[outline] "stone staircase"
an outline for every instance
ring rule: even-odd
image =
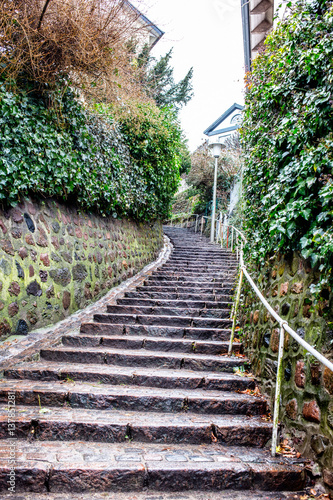
[[[146,279],[145,284],[94,316],[94,322],[81,324],[80,332],[70,332],[63,336],[61,345],[41,350],[39,362],[23,362],[5,371],[5,376],[0,382],[1,420],[0,490],[4,496],[8,488],[8,451],[11,443],[8,439],[8,396],[14,392],[16,401],[15,428],[17,459],[15,474],[16,492],[33,492],[32,498],[39,498],[39,494],[111,492],[119,492],[120,498],[131,498],[131,493],[180,492],[208,492],[203,498],[215,498],[213,492],[228,490],[244,490],[252,492],[246,498],[257,498],[258,491],[300,490],[305,485],[305,472],[300,460],[272,458],[266,445],[271,435],[271,424],[266,417],[267,407],[265,399],[249,394],[256,385],[252,379],[234,374],[234,370],[246,365],[241,343],[235,342],[235,356],[228,357],[227,352],[231,326],[230,309],[236,272],[236,257],[228,251],[209,244],[207,239],[181,229],[167,227],[165,231],[175,246],[170,260]]]

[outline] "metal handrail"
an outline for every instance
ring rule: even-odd
[[[311,354],[321,363],[333,372],[333,363],[329,360],[302,338],[289,326],[288,322],[282,319],[267,301],[256,285],[248,272],[244,263],[243,252],[243,246],[247,241],[243,233],[238,229],[232,225],[223,224],[221,214],[220,220],[216,219],[216,223],[220,225],[218,228],[216,242],[220,239],[222,248],[224,238],[223,236],[226,225],[227,231],[227,238],[226,245],[228,249],[228,238],[231,227],[231,249],[233,252],[234,246],[234,234],[236,234],[235,243],[237,259],[240,265],[240,272],[235,303],[231,313],[231,318],[233,319],[228,354],[231,355],[232,351],[238,310],[242,286],[243,278],[245,276],[247,280],[264,306],[271,315],[280,325],[278,359],[278,363],[274,404],[273,427],[271,453],[274,458],[276,454],[278,425],[281,396],[281,389],[283,372],[282,367],[285,332],[289,333],[299,344]],[[198,215],[195,230],[197,232]],[[210,218],[203,215],[202,221],[206,218]],[[241,241],[239,246],[238,237]]]
[[[266,300],[256,285],[248,272],[244,263],[243,254],[243,241],[247,241],[246,240],[243,234],[239,255],[240,273],[238,286],[235,305],[233,312],[233,322],[229,346],[228,355],[232,353],[233,342],[237,315],[239,304],[243,277],[244,275],[254,291],[262,303],[271,315],[280,324],[277,376],[274,403],[273,428],[271,452],[273,458],[276,454],[277,436],[281,395],[281,390],[283,371],[282,366],[284,347],[284,336],[285,332],[289,333],[297,342],[320,362],[333,372],[333,363],[324,356],[296,333],[289,325],[287,321],[282,319]]]

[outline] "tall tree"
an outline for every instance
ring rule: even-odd
[[[173,74],[173,69],[170,65],[170,61],[172,57],[172,49],[158,60],[150,55],[147,45],[138,56],[138,64],[143,70],[142,82],[146,89],[148,96],[154,99],[158,107],[170,106],[174,107],[177,111],[189,102],[193,96],[193,88],[192,84],[193,68],[191,68],[183,79],[176,84]]]

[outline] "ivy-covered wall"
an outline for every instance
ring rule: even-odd
[[[284,348],[282,398],[280,419],[285,427],[285,433],[291,436],[295,445],[303,455],[318,461],[325,485],[333,490],[333,373],[317,362],[315,358],[307,353],[293,338],[286,334]],[[279,255],[270,261],[257,273],[256,280],[268,301],[280,316],[304,339],[331,360],[333,359],[333,294],[324,292],[320,299],[316,300],[310,291],[310,286],[318,281],[319,273],[311,268],[308,262],[295,253],[288,256]],[[279,325],[271,316],[245,283],[240,321],[246,350],[252,364],[252,370],[259,380],[264,393],[270,396],[272,410],[274,397],[279,341]]]
[[[132,276],[157,257],[163,241],[162,231],[160,223],[144,223],[98,216],[78,211],[74,206],[65,206],[51,199],[38,203],[27,199],[15,207],[6,211],[0,211],[0,338],[4,338],[13,332],[26,334],[29,330],[57,322],[79,309],[98,299],[110,289]]]

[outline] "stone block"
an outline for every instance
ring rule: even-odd
[[[21,259],[23,260],[28,256],[28,252],[26,248],[24,247],[22,247],[20,248],[18,253]]]
[[[50,265],[50,260],[49,255],[48,253],[44,253],[40,255],[40,259],[42,263],[43,263],[45,267],[49,267]]]
[[[304,388],[305,386],[305,378],[304,361],[299,360],[298,362],[297,360],[295,371],[295,382],[296,386],[300,388]]]
[[[303,292],[303,283],[301,282],[295,282],[291,287],[291,292],[297,294],[299,294]]]
[[[257,311],[254,311],[253,316],[253,323],[256,324],[258,323],[259,317],[259,310],[255,310]]]
[[[286,282],[281,284],[280,289],[279,295],[281,296],[285,296],[288,292],[289,286],[289,282]]]
[[[321,376],[322,370],[320,364],[312,364],[310,368],[311,376],[311,383],[314,385],[320,385],[321,380]]]
[[[297,400],[295,399],[291,399],[286,405],[286,413],[289,419],[296,420],[297,418],[298,407]]]
[[[324,384],[325,388],[329,393],[329,394],[333,395],[333,375],[332,371],[325,367],[323,377]]]
[[[9,317],[13,317],[14,316],[18,313],[19,309],[17,302],[12,302],[8,307],[8,313]]]
[[[321,414],[320,409],[316,401],[312,399],[312,401],[304,403],[302,414],[303,412],[303,417],[307,420],[316,423],[320,423],[321,418]]]
[[[20,294],[21,288],[20,290],[20,286],[17,282],[13,281],[10,285],[8,289],[9,294],[12,296],[18,296]]]
[[[71,295],[68,291],[64,291],[63,296],[62,302],[63,306],[63,307],[66,311],[70,306],[71,300]]]

